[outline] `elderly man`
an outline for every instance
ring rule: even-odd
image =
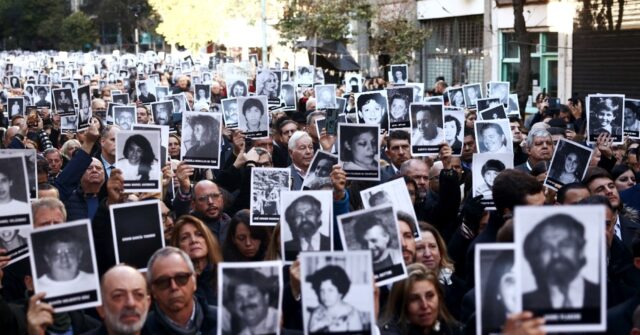
[[[147,279],[154,302],[154,309],[148,316],[146,326],[150,334],[196,334],[211,335],[216,334],[217,318],[217,311],[215,307],[209,306],[204,302],[196,299],[195,295],[196,287],[196,273],[193,265],[188,255],[181,250],[173,247],[166,247],[155,252],[150,259],[147,266]]]
[[[137,116],[136,114],[137,120],[137,124],[149,124],[150,116],[150,112],[145,106],[141,105],[137,107]]]
[[[320,201],[311,195],[304,195],[291,203],[285,210],[285,220],[291,232],[293,239],[284,242],[284,252],[286,260],[294,260],[300,251],[315,251],[330,250],[331,246],[331,241],[329,237],[322,234],[320,231],[322,224],[322,210]]]
[[[63,161],[61,153],[57,149],[53,148],[48,149],[43,152],[49,166],[49,178],[52,179],[56,178],[59,174],[62,168]]]
[[[101,150],[99,158],[104,168],[107,178],[110,178],[111,172],[115,167],[115,162],[116,146],[115,141],[116,135],[120,130],[120,128],[116,126],[112,125],[105,127],[101,135],[100,143],[101,145]]]
[[[303,131],[296,131],[288,141],[289,154],[293,163],[289,167],[291,170],[291,174],[293,182],[292,185],[292,190],[300,190],[304,181],[314,154],[313,140],[309,134]]]
[[[533,167],[541,161],[550,161],[553,155],[554,147],[552,136],[547,130],[541,129],[531,130],[526,139],[526,142],[528,150],[528,158],[526,162],[515,167],[515,169],[525,172],[530,173]]]
[[[288,142],[290,138],[298,129],[297,123],[294,121],[286,117],[283,117],[277,121],[276,126],[277,133],[274,139],[274,144],[273,159],[275,167],[286,167],[291,164],[291,160],[288,151]]]
[[[67,213],[64,204],[59,200],[55,198],[41,198],[32,202],[31,205],[33,217],[33,222],[34,228],[63,223],[66,222]]]

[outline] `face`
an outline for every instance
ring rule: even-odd
[[[500,299],[502,300],[507,310],[508,314],[517,312],[517,295],[515,274],[511,268],[508,272],[504,273],[502,277],[500,278],[500,282],[498,287]]]
[[[416,189],[413,183],[406,183],[406,186],[411,199],[412,204],[415,204],[416,200]]]
[[[403,76],[402,71],[398,70],[396,71],[395,72],[395,76],[396,80],[402,80]]]
[[[597,118],[602,128],[603,127],[610,127],[615,118],[615,116],[612,111],[608,110],[599,110],[596,115]]]
[[[195,198],[193,207],[197,212],[205,214],[206,217],[213,219],[218,219],[223,208],[223,202],[222,195],[217,185],[210,183],[202,183],[195,186],[194,191]]]
[[[450,142],[451,142],[455,141],[457,133],[457,129],[455,121],[444,122],[444,127],[445,139]]]
[[[12,241],[17,235],[19,231],[19,230],[15,229],[17,230],[7,229],[9,230],[4,230],[0,231],[0,240],[1,240],[6,243],[7,242]]]
[[[236,85],[234,88],[233,92],[233,96],[244,96],[244,87],[241,85]]]
[[[462,154],[461,155],[461,159],[466,161],[470,161],[472,158],[476,150],[476,144],[475,139],[471,136],[465,136],[464,138]]]
[[[319,177],[327,177],[330,175],[332,168],[331,161],[324,159],[326,160],[320,160],[315,170],[315,175]]]
[[[48,163],[50,172],[55,175],[59,173],[62,166],[62,159],[61,155],[57,152],[52,152],[52,153],[47,154],[46,159]]]
[[[147,124],[149,121],[149,114],[146,109],[147,108],[137,108],[137,123],[142,124]]]
[[[535,137],[532,144],[532,147],[529,148],[529,155],[535,159],[540,160],[550,160],[552,156],[553,152],[553,142],[552,138],[543,136],[541,137]]]
[[[499,150],[503,144],[505,137],[502,133],[498,132],[495,128],[491,127],[492,128],[485,128],[482,132],[482,138],[484,146],[486,147],[488,151],[493,152]]]
[[[326,307],[330,307],[334,306],[342,300],[342,296],[335,285],[333,284],[331,280],[326,280],[321,283],[319,290],[319,294],[320,294],[319,298],[322,305]]]
[[[196,260],[205,258],[208,253],[206,242],[203,234],[194,225],[190,224],[184,224],[181,228],[179,234],[179,248],[186,252],[192,260]]]
[[[295,214],[294,219],[295,228],[297,233],[299,237],[306,238],[311,238],[318,230],[322,223],[321,220],[321,211],[309,202],[301,201],[295,204],[294,211]]]
[[[463,106],[464,104],[464,99],[463,95],[461,91],[458,91],[454,94],[453,101],[454,106]]]
[[[430,122],[430,116],[428,112],[426,111],[419,111],[416,115],[416,120],[418,129],[421,135],[426,138]]]
[[[579,263],[584,257],[579,241],[567,228],[560,226],[555,227],[551,226],[547,226],[542,231],[540,240],[541,244],[538,256],[539,264],[549,276],[547,280],[552,284],[568,284],[577,276],[582,266]]]
[[[565,194],[565,198],[563,204],[569,205],[570,204],[576,204],[582,200],[590,196],[590,194],[588,190],[583,188],[578,188],[580,189],[574,189],[568,190]]]
[[[401,238],[401,243],[403,259],[406,265],[414,263],[416,259],[416,244],[411,227],[409,223],[398,219],[399,230]]]
[[[163,219],[163,232],[165,240],[168,241],[170,240],[174,230],[174,221],[173,217],[170,212],[170,209],[163,203],[165,202],[160,202],[162,221]]]
[[[260,123],[262,116],[262,110],[255,106],[252,107],[245,111],[245,115],[247,123],[247,126],[251,129],[258,129],[260,125]]]
[[[56,241],[49,246],[47,254],[45,256],[45,260],[49,267],[50,271],[50,277],[56,281],[66,281],[74,279],[79,274],[79,266],[83,253],[81,248],[76,243]]]
[[[89,166],[85,171],[82,178],[82,183],[94,184],[102,184],[104,181],[105,172],[102,163],[97,158],[93,158],[92,162]]]
[[[119,125],[123,128],[121,129],[127,130],[131,129],[131,125],[133,122],[133,116],[131,113],[127,112],[121,112],[117,120],[118,125]]]
[[[197,141],[201,141],[204,133],[204,125],[197,123],[193,128],[193,135],[196,140]]]
[[[127,155],[129,163],[133,165],[137,165],[140,163],[143,153],[143,152],[142,148],[138,145],[132,142],[131,141],[130,145],[127,150]]]
[[[140,91],[143,95],[146,95],[148,93],[146,85],[139,85]]]
[[[145,322],[150,303],[150,298],[147,292],[147,287],[145,279],[141,274],[132,269],[123,267],[114,269],[104,277],[102,288],[103,304],[98,309],[99,314],[104,318],[106,327],[114,333],[125,334],[132,334],[141,330]]]
[[[363,238],[367,244],[366,248],[372,250],[373,260],[378,260],[384,255],[387,248],[390,240],[390,236],[386,232],[380,225],[375,225],[366,231]]]
[[[574,153],[569,153],[566,157],[564,167],[564,171],[567,173],[575,173],[577,169],[578,163],[578,159],[576,154]]]
[[[169,140],[169,148],[168,146],[169,155],[173,157],[176,157],[180,155],[180,145],[179,140],[173,137],[170,137]]]
[[[277,89],[278,81],[277,77],[273,72],[268,78],[266,82],[265,83],[265,90],[269,92],[275,92]]]
[[[237,123],[238,121],[237,107],[237,103],[233,102],[229,103],[225,109],[225,112],[228,123],[233,124]]]
[[[435,236],[431,232],[427,231],[422,231],[422,240],[418,241],[417,245],[419,261],[423,263],[429,270],[439,271],[441,261],[441,257],[438,245]]]
[[[599,195],[606,196],[609,200],[611,204],[614,208],[618,208],[620,205],[620,200],[619,193],[616,187],[614,182],[608,178],[597,178],[591,182],[588,186],[591,195]]]
[[[40,207],[34,214],[34,227],[36,228],[50,225],[59,224],[65,222],[65,217],[61,210],[57,208],[52,209],[47,207]]]
[[[177,254],[172,254],[168,256],[158,258],[150,270],[152,274],[151,286],[151,290],[154,300],[162,311],[175,313],[189,307],[193,304],[193,297],[196,290],[196,282],[195,277],[182,257]],[[176,275],[190,275],[188,281],[181,287],[175,279]],[[166,280],[169,279],[169,285],[165,288],[161,287],[158,283]]]
[[[426,164],[422,163],[417,163],[413,161],[407,173],[407,176],[413,179],[416,183],[418,187],[417,191],[420,197],[424,197],[428,191],[429,187],[429,179],[428,168]]]
[[[387,155],[391,161],[396,167],[400,167],[402,163],[406,161],[411,158],[410,144],[408,140],[396,139],[395,140],[391,140],[387,149],[386,152]]]
[[[370,99],[363,105],[360,114],[366,124],[379,124],[383,116],[384,111],[383,107],[374,100]]]
[[[365,132],[356,136],[352,139],[350,144],[346,146],[349,151],[350,149],[354,162],[357,164],[367,166],[372,164],[375,159],[377,152],[377,142],[374,136],[371,132]]]
[[[233,296],[233,304],[234,310],[238,317],[245,323],[250,326],[255,326],[266,317],[268,310],[268,294],[263,294],[255,285],[241,284],[236,287]]]
[[[621,192],[627,189],[636,185],[636,179],[634,174],[632,170],[628,170],[616,178],[615,182],[616,188],[617,188],[619,192]]]
[[[299,139],[298,140],[294,149],[293,150],[289,150],[292,161],[295,165],[303,169],[307,169],[309,166],[314,154],[313,148],[313,144],[311,138],[306,136]]]
[[[439,304],[439,300],[436,289],[432,283],[425,280],[414,282],[410,290],[407,305],[407,318],[411,324],[424,328],[429,328],[435,325],[435,323],[438,317]]]
[[[629,125],[629,126],[633,125],[636,121],[636,114],[631,109],[627,108],[626,107],[624,114],[625,121],[625,125]]]
[[[107,134],[107,136],[101,139],[101,143],[102,151],[105,156],[111,156],[111,157],[115,156],[116,147],[115,142],[116,135],[119,130],[118,128],[114,127],[112,127]]]
[[[164,125],[168,123],[168,113],[166,107],[162,105],[158,105],[157,109],[156,110],[156,115],[155,120],[157,124]]]
[[[494,183],[495,178],[497,177],[500,172],[495,170],[488,170],[484,173],[483,178],[484,180],[487,185],[487,186],[492,187]]]
[[[404,117],[406,115],[407,109],[406,103],[404,99],[397,98],[392,101],[390,113],[396,119],[400,119]]]
[[[250,230],[249,226],[243,223],[239,223],[236,228],[235,234],[233,238],[233,242],[236,247],[244,257],[249,258],[255,257],[260,248],[261,244],[261,240],[253,237]]]

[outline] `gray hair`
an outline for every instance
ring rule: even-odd
[[[307,137],[311,140],[311,136],[308,133],[304,131],[299,130],[294,132],[294,133],[290,138],[288,142],[288,149],[290,150],[294,150],[297,144],[297,141],[303,138]]]
[[[32,213],[35,218],[37,212],[42,208],[45,208],[53,210],[57,209],[61,211],[63,215],[65,222],[67,218],[67,213],[64,204],[58,199],[51,197],[45,197],[32,201],[31,205]]]
[[[156,261],[161,258],[165,258],[170,256],[174,254],[178,254],[185,262],[189,268],[192,273],[195,274],[194,266],[190,258],[187,253],[178,248],[169,246],[158,250],[151,256],[147,264],[147,270],[146,274],[147,280],[150,286],[153,278],[152,269]]]
[[[552,139],[550,132],[545,129],[534,129],[536,130],[531,130],[528,135],[527,138],[526,142],[528,147],[531,148],[533,145],[534,141],[536,137],[547,137],[550,139]]]
[[[312,112],[307,115],[306,122],[307,126],[309,126],[314,118],[317,116],[322,117],[326,117],[326,113],[323,111],[319,111],[315,110],[317,111]]]
[[[425,162],[419,159],[413,158],[414,159],[410,159],[402,163],[400,169],[400,174],[403,175],[407,175],[407,174],[411,168],[414,163],[419,164],[423,164],[428,166]]]

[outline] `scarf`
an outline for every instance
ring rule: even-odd
[[[155,308],[159,322],[172,334],[181,335],[194,335],[198,333],[203,323],[204,319],[204,314],[200,305],[197,300],[194,299],[195,312],[194,321],[190,322],[187,329],[180,327],[173,321],[168,318],[159,308]]]

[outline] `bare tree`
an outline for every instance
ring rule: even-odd
[[[521,115],[521,119],[524,119],[527,101],[532,88],[531,87],[531,59],[530,50],[531,46],[528,36],[526,24],[524,16],[524,4],[525,0],[513,0],[514,18],[514,29],[517,43],[519,46],[520,59],[518,80],[516,86],[516,90],[518,97],[519,108]]]

